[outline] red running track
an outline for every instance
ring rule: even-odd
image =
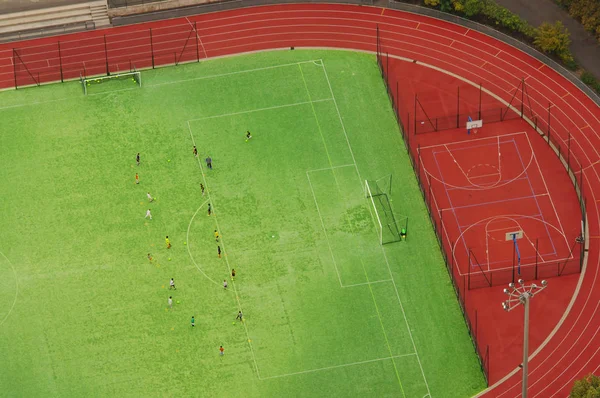
[[[568,289],[566,293],[558,288],[546,291],[557,296],[569,294],[570,303],[558,309],[544,308],[544,311],[560,311],[564,321],[550,333],[554,325],[539,324],[533,327],[544,330],[548,338],[530,358],[529,397],[568,396],[573,380],[591,372],[597,374],[600,369],[600,290],[594,289],[600,270],[598,245],[600,218],[597,206],[600,196],[599,152],[600,142],[600,108],[574,85],[555,71],[517,49],[470,29],[425,16],[374,7],[342,5],[308,4],[304,5],[292,4],[248,8],[71,35],[61,36],[60,41],[92,39],[120,33],[125,39],[151,27],[156,29],[187,25],[196,21],[200,37],[199,58],[222,56],[245,52],[292,47],[330,47],[374,52],[376,48],[376,24],[380,28],[385,46],[390,55],[418,60],[420,64],[454,74],[458,77],[482,84],[507,102],[522,77],[526,80],[534,111],[541,115],[551,101],[554,111],[553,125],[566,133],[557,139],[564,143],[567,130],[572,134],[572,150],[584,168],[583,174],[590,237],[588,261],[577,282],[575,293]],[[521,385],[517,358],[515,363],[501,364],[502,374],[490,378],[494,384],[481,395],[499,397],[516,397],[520,395]],[[46,38],[39,40],[0,46],[0,87],[12,87],[8,82],[12,75],[12,48],[55,43],[58,38]],[[487,300],[490,307],[499,306],[498,294],[481,297]],[[520,324],[520,314],[511,314],[514,324]],[[185,40],[180,31],[177,40]],[[433,77],[440,72],[430,69]],[[45,56],[37,54],[38,60],[43,60]],[[118,46],[110,50],[118,54]],[[486,327],[494,328],[493,320]],[[171,50],[164,44],[166,54]],[[193,59],[193,53],[184,59]]]

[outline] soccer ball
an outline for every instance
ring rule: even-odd
[[[168,258],[168,261],[171,261],[171,258]]]

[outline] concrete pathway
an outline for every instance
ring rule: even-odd
[[[532,25],[537,27],[544,22],[553,22],[560,20],[567,28],[571,34],[572,43],[570,47],[573,54],[578,63],[585,69],[591,73],[598,79],[600,79],[600,45],[593,35],[585,30],[581,24],[570,16],[567,11],[558,6],[551,0],[496,0],[496,2],[522,17]]]

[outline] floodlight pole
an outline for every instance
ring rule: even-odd
[[[509,312],[522,304],[524,307],[524,325],[523,348],[523,359],[521,367],[523,371],[522,378],[522,398],[527,398],[528,374],[528,362],[529,312],[530,299],[547,287],[547,282],[544,280],[541,281],[541,287],[533,283],[529,285],[525,285],[523,279],[518,279],[518,286],[511,282],[509,285],[510,290],[505,288],[503,292],[510,297],[502,303],[503,309]]]

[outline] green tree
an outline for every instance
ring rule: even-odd
[[[570,394],[570,398],[600,398],[600,378],[591,374],[582,379],[575,382],[572,389]]]
[[[539,49],[545,53],[557,56],[564,62],[571,62],[574,60],[569,48],[571,42],[570,38],[570,34],[564,25],[559,21],[557,21],[553,24],[545,22],[538,28],[534,43]]]
[[[481,0],[465,0],[464,3],[463,10],[464,14],[468,17],[471,17],[478,14],[482,11],[483,5]]]

